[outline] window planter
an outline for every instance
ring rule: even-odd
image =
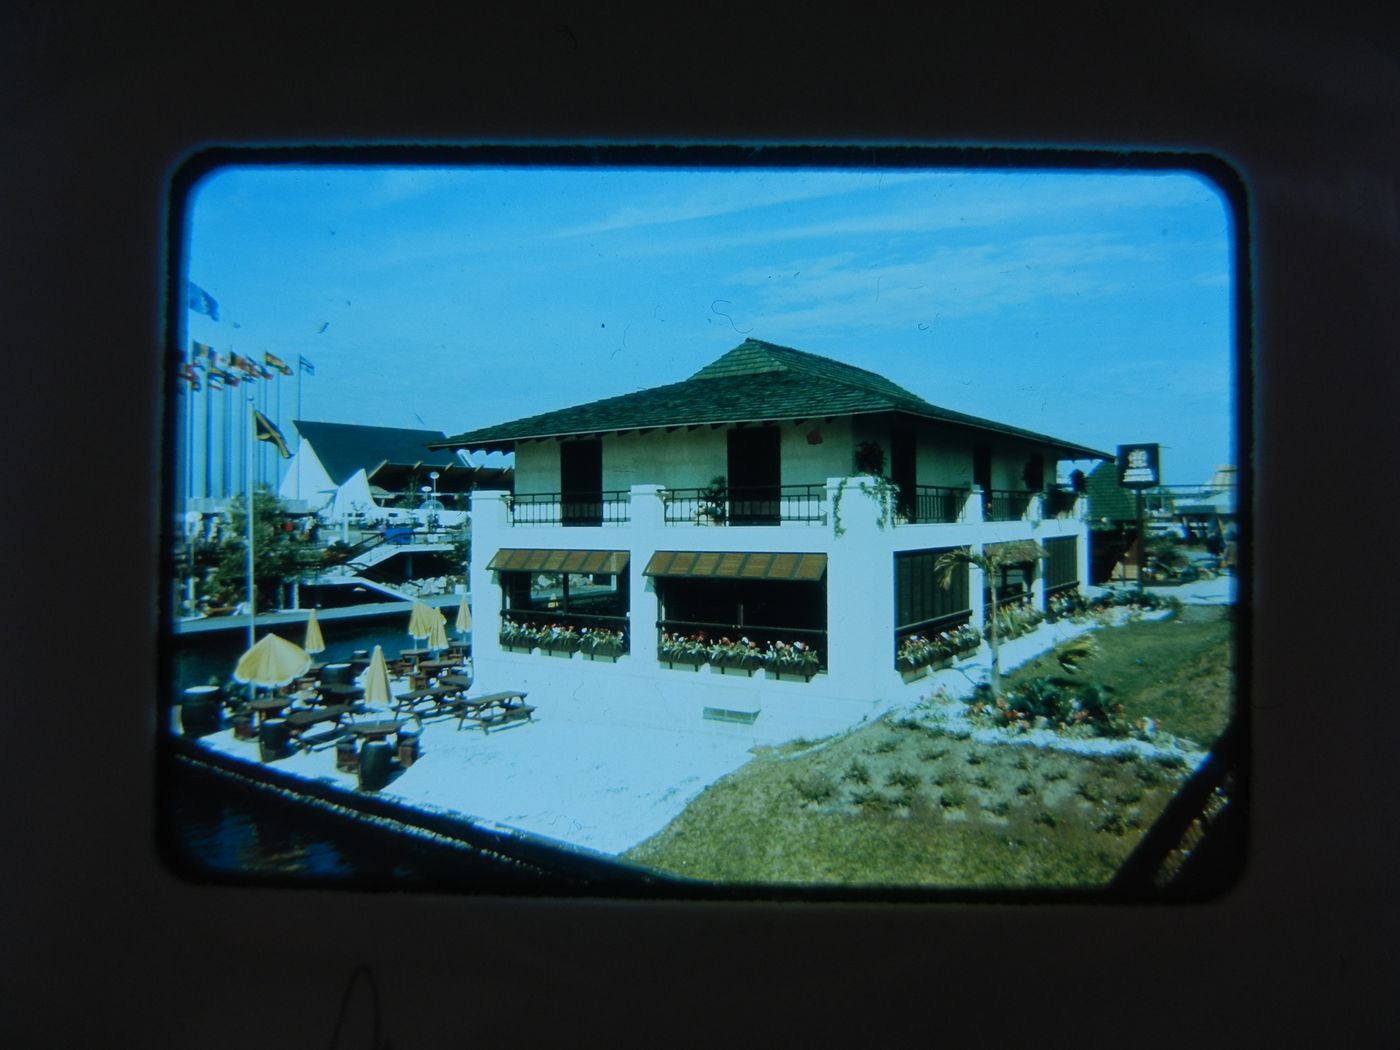
[[[543,637],[538,640],[537,646],[541,651],[554,655],[570,656],[579,649],[579,640],[576,636],[559,635],[552,637]]]
[[[776,679],[790,678],[794,679],[799,678],[806,682],[810,682],[816,671],[806,671],[797,667],[777,668],[770,666],[765,670]]]
[[[612,642],[583,646],[580,650],[586,658],[591,660],[608,659],[615,663],[619,656],[627,652],[627,647],[622,643]]]
[[[752,654],[722,654],[711,656],[709,661],[712,666],[722,671],[744,671],[751,677],[753,672],[764,666],[764,661],[758,653]]]
[[[666,663],[670,668],[681,667],[687,667],[693,670],[697,670],[708,661],[708,654],[703,652],[674,652],[659,654],[659,660]]]

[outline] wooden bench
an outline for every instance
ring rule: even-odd
[[[309,751],[318,751],[337,743],[342,739],[352,734],[352,730],[346,726],[336,725],[330,729],[320,732],[311,734],[303,733],[295,739],[296,744],[304,750]]]

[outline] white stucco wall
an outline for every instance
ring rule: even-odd
[[[603,490],[625,490],[639,484],[661,484],[671,488],[706,488],[714,477],[728,474],[728,428],[705,425],[692,430],[683,427],[668,433],[664,428],[647,432],[607,435],[602,438]],[[830,423],[809,420],[798,426],[790,422],[775,424],[779,429],[783,484],[821,484],[828,477],[849,473],[853,452],[851,420],[835,419]],[[515,450],[516,492],[543,493],[560,491],[560,441],[525,442]],[[816,431],[821,443],[809,443],[808,436]]]
[[[878,527],[880,507],[862,490],[870,479],[850,477],[843,486],[834,476],[824,482],[827,523],[769,527],[664,525],[660,497],[651,485],[632,488],[627,523],[600,527],[511,525],[503,493],[477,492],[473,498],[474,556],[471,571],[474,658],[479,689],[524,688],[545,715],[551,706],[575,709],[620,724],[652,724],[711,732],[742,733],[765,742],[838,731],[893,704],[912,701],[927,692],[927,684],[906,683],[893,668],[893,552],[1065,535],[1086,536],[1080,519],[984,523],[975,500],[961,523]],[[827,671],[807,682],[668,668],[657,660],[657,599],[654,582],[642,573],[655,550],[780,551],[826,553]],[[497,576],[484,567],[502,547],[541,549],[600,549],[629,551],[631,651],[616,662],[502,651],[498,639],[502,593]],[[751,726],[707,722],[703,716],[706,707],[758,713]],[[829,512],[840,486],[843,536],[834,535]],[[975,571],[970,581],[975,623],[981,621],[981,578]],[[1086,581],[1087,559],[1080,558],[1081,583]]]

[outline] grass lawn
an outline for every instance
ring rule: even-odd
[[[710,787],[665,829],[624,856],[631,861],[693,877],[744,883],[917,886],[963,888],[1100,887],[1113,875],[1185,777],[1184,763],[1133,756],[1086,757],[1014,743],[983,744],[918,717],[896,716],[825,741],[758,750],[754,761]],[[1100,658],[1085,665],[1081,677],[1112,686],[1130,718],[1151,716],[1167,731],[1206,745],[1225,727],[1231,702],[1230,621],[1186,618],[1100,630]],[[1007,678],[1012,683],[1037,674],[1064,674],[1058,664],[1041,658]]]

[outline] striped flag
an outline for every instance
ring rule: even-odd
[[[211,346],[197,341],[192,341],[192,359],[195,366],[202,368],[214,368],[216,361],[216,356]]]
[[[219,374],[210,372],[207,376],[207,385],[211,391],[222,391],[224,388],[220,381]]]
[[[197,392],[202,389],[198,375],[193,367],[190,363],[186,362],[181,365],[180,372],[180,376],[187,381],[193,391]]]
[[[315,375],[315,369],[313,364],[303,356],[299,355],[299,366],[302,371],[308,374]]]
[[[281,432],[273,422],[255,408],[253,411],[256,439],[262,441],[270,441],[278,450],[283,458],[291,458],[291,453]]]
[[[282,360],[269,352],[264,352],[264,364],[279,371],[283,375],[290,376],[294,374],[294,370]]]

